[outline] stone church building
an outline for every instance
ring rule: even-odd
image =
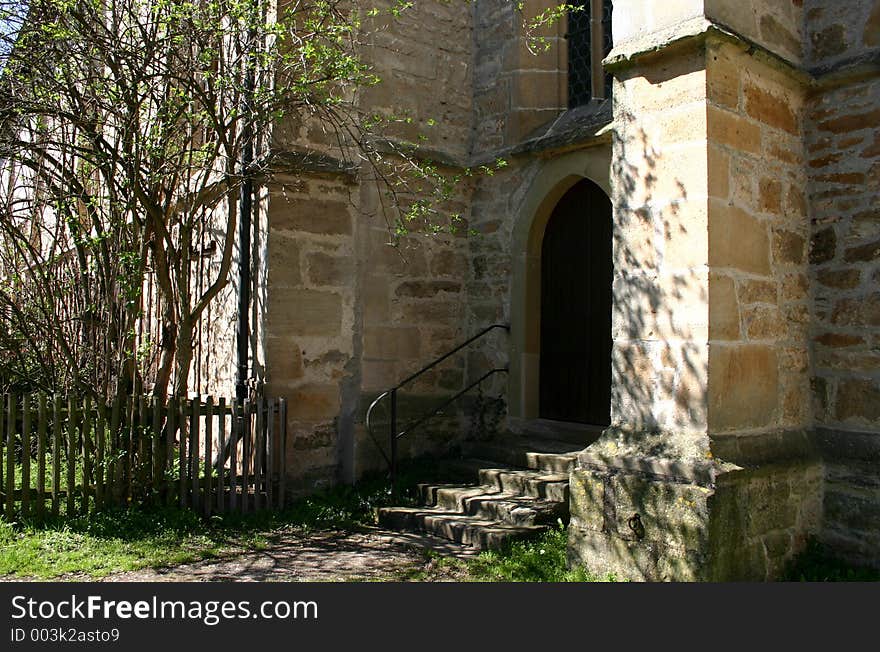
[[[362,91],[359,103],[371,111],[416,117],[397,136],[429,135],[422,152],[451,173],[504,159],[504,168],[460,182],[452,203],[468,227],[456,235],[407,234],[390,247],[382,194],[365,169],[296,165],[310,149],[323,149],[323,133],[280,125],[273,146],[293,162],[264,190],[254,238],[252,373],[265,383],[267,395],[288,397],[291,443],[286,455],[291,479],[304,491],[335,482],[350,482],[385,463],[364,425],[365,410],[377,396],[487,326],[503,324],[412,383],[400,397],[400,411],[417,411],[495,368],[504,368],[458,405],[462,415],[408,434],[402,454],[442,453],[469,435],[469,406],[498,397],[503,408],[495,423],[495,443],[542,436],[571,443],[568,483],[571,562],[637,579],[771,579],[813,537],[855,563],[880,565],[880,0],[595,0],[586,13],[554,26],[546,50],[531,52],[513,1],[448,2],[419,0],[399,21],[372,35],[366,54],[383,83]],[[554,3],[526,0],[524,15],[534,16]]]

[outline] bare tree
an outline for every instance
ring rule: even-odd
[[[418,156],[417,143],[392,143],[379,135],[395,117],[378,117],[356,105],[357,88],[380,82],[358,55],[366,21],[392,19],[413,4],[400,0],[380,11],[353,0],[288,0],[277,5],[259,0],[113,0],[0,2],[0,64],[0,182],[0,380],[25,387],[73,387],[102,396],[150,382],[156,395],[185,394],[193,355],[193,335],[207,307],[230,282],[242,189],[273,174],[272,129],[282,118],[316,122],[336,136],[332,154],[345,165],[369,165],[391,196],[395,216],[388,226],[398,234],[421,222],[436,230],[436,204],[451,196],[455,181]],[[136,336],[143,317],[145,287],[155,288],[160,323],[158,343],[145,342]],[[216,261],[205,284],[193,282],[207,232],[218,241]]]

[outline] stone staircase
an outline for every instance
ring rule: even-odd
[[[497,549],[510,539],[533,536],[556,524],[557,520],[568,521],[569,513],[568,498],[569,474],[584,443],[512,435],[493,441],[467,443],[464,448],[465,463],[476,472],[476,482],[469,484],[419,484],[419,493],[422,505],[417,507],[388,507],[379,510],[379,524],[390,529],[428,533],[479,549]]]

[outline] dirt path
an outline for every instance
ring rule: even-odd
[[[426,548],[444,556],[467,557],[475,553],[471,550],[434,537],[375,529],[357,533],[330,531],[283,535],[267,549],[167,568],[149,569],[119,573],[105,577],[102,581],[120,582],[151,581],[387,581],[407,579],[415,572],[427,571],[430,581],[457,580],[447,572],[431,573],[433,566],[425,553]]]

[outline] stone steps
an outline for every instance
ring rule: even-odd
[[[388,507],[379,510],[379,524],[390,529],[415,531],[437,535],[458,543],[480,549],[496,549],[511,539],[535,536],[560,520],[567,522],[569,515],[568,506],[569,472],[575,463],[577,452],[583,448],[569,442],[508,436],[504,442],[471,442],[467,447],[470,454],[480,453],[479,458],[471,458],[463,463],[476,471],[477,484],[449,484],[427,483],[419,485],[420,507]]]

